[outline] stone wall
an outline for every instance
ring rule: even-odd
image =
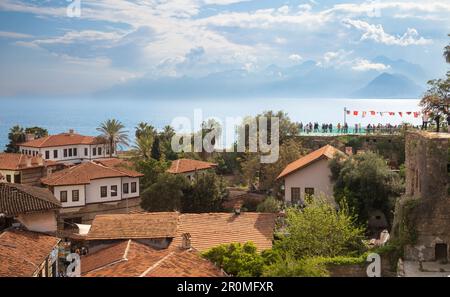
[[[405,260],[435,261],[435,245],[439,243],[447,244],[447,256],[450,243],[450,198],[448,190],[449,184],[449,175],[448,171],[450,134],[443,133],[412,132],[407,134],[405,147],[406,153],[405,165],[406,169],[406,192],[404,197],[397,203],[393,231],[393,237],[403,240],[405,244],[404,254]]]

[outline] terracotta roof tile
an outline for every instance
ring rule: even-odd
[[[7,170],[18,170],[48,166],[52,166],[57,164],[56,162],[48,160],[43,160],[41,157],[35,156],[34,157],[22,154],[10,153],[0,153],[0,169]]]
[[[162,238],[171,238],[175,237],[176,233],[178,217],[178,213],[174,212],[153,212],[155,213],[132,214],[123,214],[97,215],[93,221],[88,236],[88,240],[109,239],[139,239]]]
[[[40,233],[21,230],[7,230],[0,234],[0,277],[29,277],[34,275],[40,264],[42,264],[57,244],[58,244],[61,239]]]
[[[146,276],[150,277],[157,276],[193,276],[223,276],[223,273],[212,263],[204,259],[194,250],[157,250],[142,243],[132,240],[128,240],[88,255],[81,258],[81,263],[82,275],[86,277],[135,277]]]
[[[330,145],[327,145],[315,151],[314,151],[303,157],[287,165],[277,178],[278,179],[285,177],[290,174],[300,169],[305,167],[318,160],[325,158],[332,159],[337,152],[343,154],[341,151]]]
[[[182,241],[182,233],[189,233],[191,236],[191,243],[193,247],[202,252],[218,245],[236,242],[244,243],[248,241],[253,242],[259,251],[272,248],[273,237],[277,216],[277,214],[267,213],[255,213],[245,212],[238,215],[231,213],[213,213],[191,214],[181,214],[177,231],[177,235],[170,246],[175,248],[180,246]]]
[[[113,168],[104,166],[100,164],[93,162],[86,162],[75,166],[56,172],[49,176],[45,178],[41,179],[41,183],[52,186],[71,185],[89,184],[91,180],[97,179],[117,177],[140,177],[144,175],[132,170],[120,167],[115,167]]]
[[[19,214],[56,209],[61,207],[60,203],[48,189],[18,184],[0,183],[0,212],[10,216],[13,216]]]
[[[189,159],[179,159],[173,161],[170,168],[166,171],[169,173],[173,173],[174,174],[191,172],[199,170],[211,169],[217,166],[217,164],[213,163],[195,160]]]
[[[60,133],[62,134],[51,135],[26,142],[20,144],[20,146],[38,148],[52,147],[59,146],[73,145],[84,144],[95,144],[105,142],[98,137],[86,136],[74,133]]]

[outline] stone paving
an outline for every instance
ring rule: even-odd
[[[403,264],[404,275],[402,276],[409,277],[450,277],[450,264],[441,264],[437,262],[422,262],[422,269],[420,269],[420,264],[416,261],[404,261]]]

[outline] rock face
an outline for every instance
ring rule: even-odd
[[[396,208],[393,232],[394,237],[402,240],[405,245],[404,256],[405,260],[426,261],[449,261],[450,229],[450,213],[449,176],[450,165],[449,152],[450,134],[443,133],[411,132],[406,135],[406,142],[405,146],[406,154],[405,164],[406,168],[406,193],[398,203]]]

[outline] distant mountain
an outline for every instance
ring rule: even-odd
[[[370,82],[365,86],[352,94],[351,97],[358,98],[416,98],[420,97],[424,90],[423,88],[419,86],[407,77],[399,74],[382,73]]]
[[[401,74],[410,78],[420,85],[425,85],[428,80],[430,79],[425,72],[423,68],[419,65],[412,63],[406,61],[402,59],[394,60],[384,56],[378,56],[372,60],[375,63],[380,63],[385,65],[389,65],[391,68],[391,72],[394,73]]]
[[[395,73],[380,73],[374,70],[361,72],[355,71],[350,67],[326,67],[318,66],[316,62],[309,60],[297,65],[289,67],[282,67],[275,65],[271,65],[257,72],[248,71],[243,69],[234,69],[212,73],[202,77],[163,77],[159,78],[143,77],[128,81],[96,94],[101,97],[122,97],[130,96],[134,97],[183,98],[207,98],[256,97],[339,98],[351,97],[372,98],[376,97],[383,98],[417,97],[421,92],[421,88],[407,76]],[[405,61],[401,62],[390,60],[384,57],[377,57],[380,63],[392,65],[390,70],[403,69],[403,71],[416,68]],[[414,73],[421,75],[418,67]]]

